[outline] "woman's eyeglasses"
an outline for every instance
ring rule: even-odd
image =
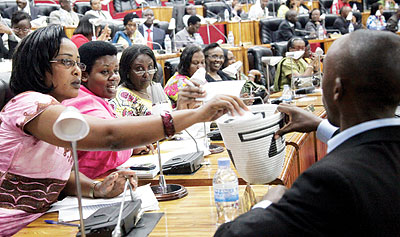
[[[54,59],[50,61],[50,63],[54,63],[58,62],[62,63],[65,67],[70,68],[76,66],[74,65],[78,65],[79,68],[83,71],[87,70],[86,69],[86,65],[83,63],[77,62],[71,59]]]
[[[217,55],[213,54],[215,55],[208,55],[206,56],[214,60],[218,60],[219,59],[220,60],[224,60],[224,56],[222,55],[223,56]]]
[[[152,69],[145,71],[137,71],[133,69],[132,70],[133,72],[139,76],[143,76],[146,72],[150,75],[154,75],[157,71],[157,69]]]

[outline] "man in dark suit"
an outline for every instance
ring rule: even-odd
[[[347,18],[352,9],[350,8],[351,7],[345,6],[340,9],[340,17],[337,18],[334,23],[333,26],[334,29],[338,29],[342,35],[343,34],[349,33],[349,27],[350,23],[352,23],[355,31],[362,28],[362,25],[357,23],[355,16],[354,17],[353,15],[351,20],[347,20]]]
[[[299,31],[295,31],[297,30],[301,30],[301,25],[298,21],[297,14],[297,12],[293,10],[289,10],[285,15],[285,20],[281,22],[279,26],[278,31],[277,41],[287,41],[293,37],[294,36],[303,36],[304,34]]]
[[[215,236],[400,236],[400,184],[400,119],[394,117],[395,110],[400,101],[400,68],[397,63],[400,59],[400,37],[390,32],[359,30],[336,40],[328,52],[324,62],[324,78],[322,82],[323,98],[329,122],[340,128],[340,133],[328,140],[328,154],[322,159],[304,172],[278,202],[266,207],[257,207],[242,215],[232,222],[224,224],[218,230]],[[314,117],[301,123],[306,127],[299,126],[294,121],[301,121],[296,113],[289,112],[288,106],[280,106],[280,110],[288,113],[290,120],[283,132],[298,130],[305,132],[326,126],[327,121],[322,122]],[[264,201],[257,205],[268,204]]]
[[[154,14],[153,10],[149,9],[143,10],[142,17],[146,19],[146,20],[142,26],[141,24],[138,28],[139,32],[143,35],[145,40],[147,41],[147,45],[152,49],[160,49],[160,44],[164,49],[164,45],[165,31],[156,27],[155,28],[153,23],[154,19]],[[150,42],[154,42],[158,44],[155,44]]]
[[[39,14],[39,9],[35,7],[30,4],[28,4],[27,0],[16,0],[17,6],[7,7],[9,8],[4,9],[3,13],[5,18],[11,19],[13,13],[17,11],[23,11],[29,14],[33,20],[37,18]]]

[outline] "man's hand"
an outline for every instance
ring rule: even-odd
[[[0,33],[4,33],[10,35],[12,34],[12,32],[10,28],[2,23],[0,23]]]
[[[322,119],[307,111],[301,108],[292,105],[284,104],[280,104],[277,108],[278,111],[286,114],[288,120],[284,127],[283,127],[275,133],[275,139],[287,133],[294,132],[309,132],[316,131],[319,125],[322,121]]]
[[[281,185],[277,185],[269,188],[268,193],[263,196],[262,200],[268,200],[272,202],[273,203],[275,203],[279,201],[287,189],[285,186]]]

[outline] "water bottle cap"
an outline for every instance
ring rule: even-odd
[[[230,159],[228,158],[221,158],[219,159],[218,160],[218,166],[221,167],[230,167]]]
[[[287,88],[289,88],[289,85],[288,84],[284,84],[284,89]]]

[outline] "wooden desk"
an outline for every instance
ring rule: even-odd
[[[156,212],[164,212],[164,215],[150,235],[151,236],[213,236],[217,228],[215,224],[217,215],[214,200],[213,190],[211,186],[204,187],[187,187],[188,195],[181,199],[170,201],[160,202],[160,210]],[[27,227],[18,232],[15,236],[63,236],[75,236],[77,232],[77,227],[72,227],[46,224],[43,220],[57,220],[59,214],[55,213],[50,213],[44,215],[28,225]],[[253,189],[259,199],[267,192],[269,186],[255,185]],[[240,186],[239,191],[240,198],[243,194],[244,190],[244,186]]]

